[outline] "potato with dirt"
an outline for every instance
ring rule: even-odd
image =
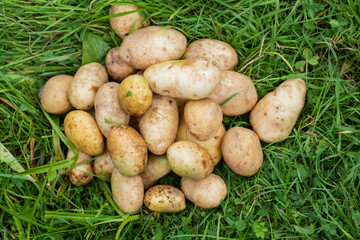
[[[110,77],[114,80],[118,82],[120,82],[127,77],[136,73],[138,69],[136,69],[122,61],[120,57],[120,47],[117,47],[113,48],[107,53],[105,62],[107,71]]]
[[[147,189],[154,185],[159,179],[171,172],[171,170],[170,166],[166,157],[166,155],[157,155],[150,153],[148,157],[148,162],[144,170],[140,175],[142,177],[145,189]]]
[[[92,163],[90,162],[82,163],[84,162],[92,158],[91,157],[91,156],[81,152],[78,152],[78,157],[75,164],[73,168],[68,171],[68,176],[72,184],[76,186],[82,186],[86,185],[92,181],[94,172],[93,170]],[[67,155],[67,159],[72,158],[76,155],[69,149]]]
[[[144,199],[144,203],[146,207],[152,211],[158,212],[169,213],[173,213],[182,211],[186,208],[186,204],[184,195],[181,190],[172,186],[166,185],[158,185],[149,189],[145,194]]]
[[[97,157],[94,161],[94,163],[93,168],[96,175],[109,179],[110,179],[112,173],[114,169],[114,165],[108,151],[105,152],[105,153]]]

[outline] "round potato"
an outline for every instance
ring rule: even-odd
[[[261,168],[263,161],[263,154],[259,139],[256,134],[252,131],[248,129],[240,127],[233,127],[226,132],[223,138],[221,149],[223,154],[223,158],[227,166],[233,171],[238,174],[242,176],[248,177],[253,175]]]
[[[145,194],[144,199],[144,203],[146,207],[152,211],[168,213],[172,213],[181,211],[186,208],[185,198],[183,193],[179,189],[172,186],[166,185],[158,185],[149,189]]]
[[[305,82],[301,79],[294,79],[292,80],[288,80],[283,83],[273,91],[269,93],[256,104],[250,115],[250,123],[253,129],[257,134],[261,141],[269,143],[276,141],[281,141],[289,136],[296,122],[305,103],[305,99],[307,88]]]
[[[185,59],[190,59],[200,57],[209,58],[216,61],[219,67],[223,71],[231,71],[235,69],[238,63],[238,57],[237,53],[234,48],[230,45],[222,41],[213,39],[200,39],[195,41],[194,41],[188,45],[184,54],[182,58]]]
[[[120,82],[125,78],[137,72],[137,69],[134,68],[122,61],[119,53],[120,47],[116,47],[112,49],[107,53],[105,62],[106,64],[106,68],[108,73],[113,80]]]
[[[181,178],[181,188],[186,198],[198,206],[202,208],[213,208],[218,207],[221,203],[221,201],[225,199],[227,192],[227,188],[225,183],[222,178],[215,174],[211,174],[205,178],[201,180],[197,180],[185,177]]]
[[[143,203],[144,195],[144,186],[141,177],[138,175],[130,177],[124,176],[115,169],[114,168],[111,178],[111,187],[113,200],[120,209],[122,211],[125,213],[130,213],[134,212],[138,210],[142,207]]]
[[[68,171],[68,176],[72,184],[76,186],[83,186],[91,182],[92,181],[94,172],[93,169],[91,162],[83,163],[91,158],[91,156],[81,152],[78,152],[78,157],[75,166],[77,166],[73,168]],[[67,155],[67,159],[71,158],[75,156],[75,155],[69,148]]]
[[[88,113],[84,111],[78,110],[74,110],[67,114],[64,121],[64,127],[65,133],[67,137],[74,145],[79,151],[91,156],[95,156],[99,155],[104,152],[105,148],[105,144],[103,136],[101,132],[96,123],[95,119]]]
[[[202,147],[196,143],[189,141],[180,141],[176,142],[169,147],[167,153],[167,157],[171,168],[173,172],[180,176],[184,177],[188,177],[196,179],[202,179],[209,175],[213,171],[214,163],[209,153]]]
[[[222,123],[223,116],[221,107],[217,103],[210,99],[200,99],[202,100],[191,101],[187,102],[184,109],[184,119],[188,129],[191,134],[198,140],[203,141],[208,140],[213,137],[214,137],[220,127]]]
[[[208,97],[213,100],[219,104],[231,97],[231,99],[221,106],[224,115],[229,116],[237,116],[248,112],[254,107],[256,103],[258,98],[256,89],[251,79],[245,75],[236,72],[230,71],[223,71],[220,83],[215,89]],[[236,95],[232,97],[235,93]]]
[[[120,48],[120,56],[123,61],[129,65],[137,69],[145,69],[155,64],[166,61],[179,59],[183,54],[186,48],[187,40],[183,34],[176,30],[168,28],[162,28],[158,26],[150,26],[137,31],[125,38]]]
[[[94,164],[93,168],[96,175],[101,176],[105,178],[110,179],[112,173],[114,169],[114,165],[108,152],[105,152],[105,153],[98,157],[94,160]]]
[[[89,63],[80,67],[76,73],[72,82],[69,89],[69,99],[72,105],[77,109],[82,110],[86,110],[90,109],[94,106],[94,102],[96,93],[100,87],[108,81],[108,77],[106,69],[100,64],[96,62],[92,62],[94,63]]]
[[[165,154],[160,156],[153,154],[150,153],[148,158],[148,162],[144,170],[140,175],[142,177],[145,189],[147,189],[152,186],[161,178],[171,172],[171,169]]]

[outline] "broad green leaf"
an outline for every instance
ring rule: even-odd
[[[309,64],[313,65],[317,65],[318,63],[318,61],[319,57],[315,56],[313,56],[313,57],[309,59]]]
[[[238,231],[243,231],[246,227],[246,222],[243,220],[239,220],[235,222],[235,226]]]
[[[296,61],[295,68],[302,72],[304,71],[305,63],[307,62],[303,61],[298,61],[297,63]]]
[[[308,48],[307,48],[303,50],[303,56],[305,59],[309,59],[313,57],[313,55],[312,51]]]
[[[310,235],[314,234],[315,230],[315,228],[313,224],[309,225],[311,226],[304,227],[300,227],[296,225],[293,225],[296,231],[302,234]]]
[[[110,46],[104,41],[99,37],[91,35],[87,35],[87,39],[83,42],[83,52],[82,63],[83,65],[88,63],[95,62],[101,62],[103,58],[110,49]]]

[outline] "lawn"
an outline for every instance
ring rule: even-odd
[[[121,39],[111,30],[108,17],[109,7],[116,1],[76,0],[0,0],[0,142],[37,182],[30,181],[23,175],[16,174],[8,164],[0,163],[0,236],[5,239],[142,239],[360,239],[360,233],[360,66],[360,3],[355,0],[292,0],[220,0],[198,1],[172,0],[134,1],[145,10],[153,25],[169,26],[181,31],[189,41],[202,38],[221,39],[236,48],[239,58],[238,71],[249,76],[255,83],[259,97],[263,97],[286,79],[302,78],[308,86],[305,106],[291,134],[285,141],[262,145],[264,156],[263,166],[255,176],[248,178],[236,175],[221,161],[214,171],[225,180],[228,190],[226,199],[215,209],[202,209],[189,202],[185,210],[177,214],[156,214],[144,208],[133,214],[122,214],[111,199],[110,182],[96,177],[87,187],[74,187],[60,172],[72,162],[64,158],[69,144],[63,132],[63,115],[51,115],[43,111],[37,98],[38,90],[50,77],[60,74],[74,74],[82,64],[93,61],[104,63],[105,54],[111,48],[121,45]],[[250,127],[247,114],[236,117],[224,117],[226,129],[236,126]],[[180,177],[172,173],[159,181],[179,187]],[[0,161],[11,160],[10,154],[1,154]]]

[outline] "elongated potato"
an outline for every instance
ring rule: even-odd
[[[110,179],[112,173],[114,169],[114,165],[108,152],[106,151],[104,154],[98,157],[94,160],[94,164],[93,168],[96,175],[106,178]]]
[[[156,64],[146,69],[143,75],[146,80],[149,84],[152,91],[158,94],[178,98],[193,99],[193,100],[205,98],[210,95],[219,83],[221,76],[221,72],[213,60],[201,58],[196,58],[194,59],[190,59],[174,61],[168,61]]]
[[[83,186],[91,182],[92,181],[94,172],[93,169],[91,162],[83,163],[91,158],[91,156],[81,152],[78,153],[78,158],[75,164],[75,166],[77,166],[73,168],[68,171],[68,176],[72,184],[76,186]],[[67,155],[67,159],[71,158],[75,156],[75,155],[69,148]]]
[[[120,57],[120,47],[116,47],[112,49],[107,53],[105,63],[106,61],[106,68],[108,73],[113,80],[120,82],[127,77],[137,72],[137,69],[136,69],[122,61]]]
[[[250,115],[250,123],[256,133],[261,141],[269,143],[276,141],[280,141],[289,136],[296,122],[305,103],[305,99],[307,88],[305,82],[301,79],[295,79],[291,80],[288,80],[283,83],[273,91],[269,93],[256,104]]]
[[[167,185],[158,185],[149,189],[145,194],[144,199],[144,203],[146,207],[152,211],[168,213],[172,213],[181,211],[186,208],[185,198],[183,193],[177,188]]]
[[[166,155],[160,155],[160,156],[153,154],[150,153],[148,158],[148,162],[144,170],[140,175],[142,177],[145,189],[147,189],[152,186],[161,178],[171,172],[171,169],[167,160]]]

